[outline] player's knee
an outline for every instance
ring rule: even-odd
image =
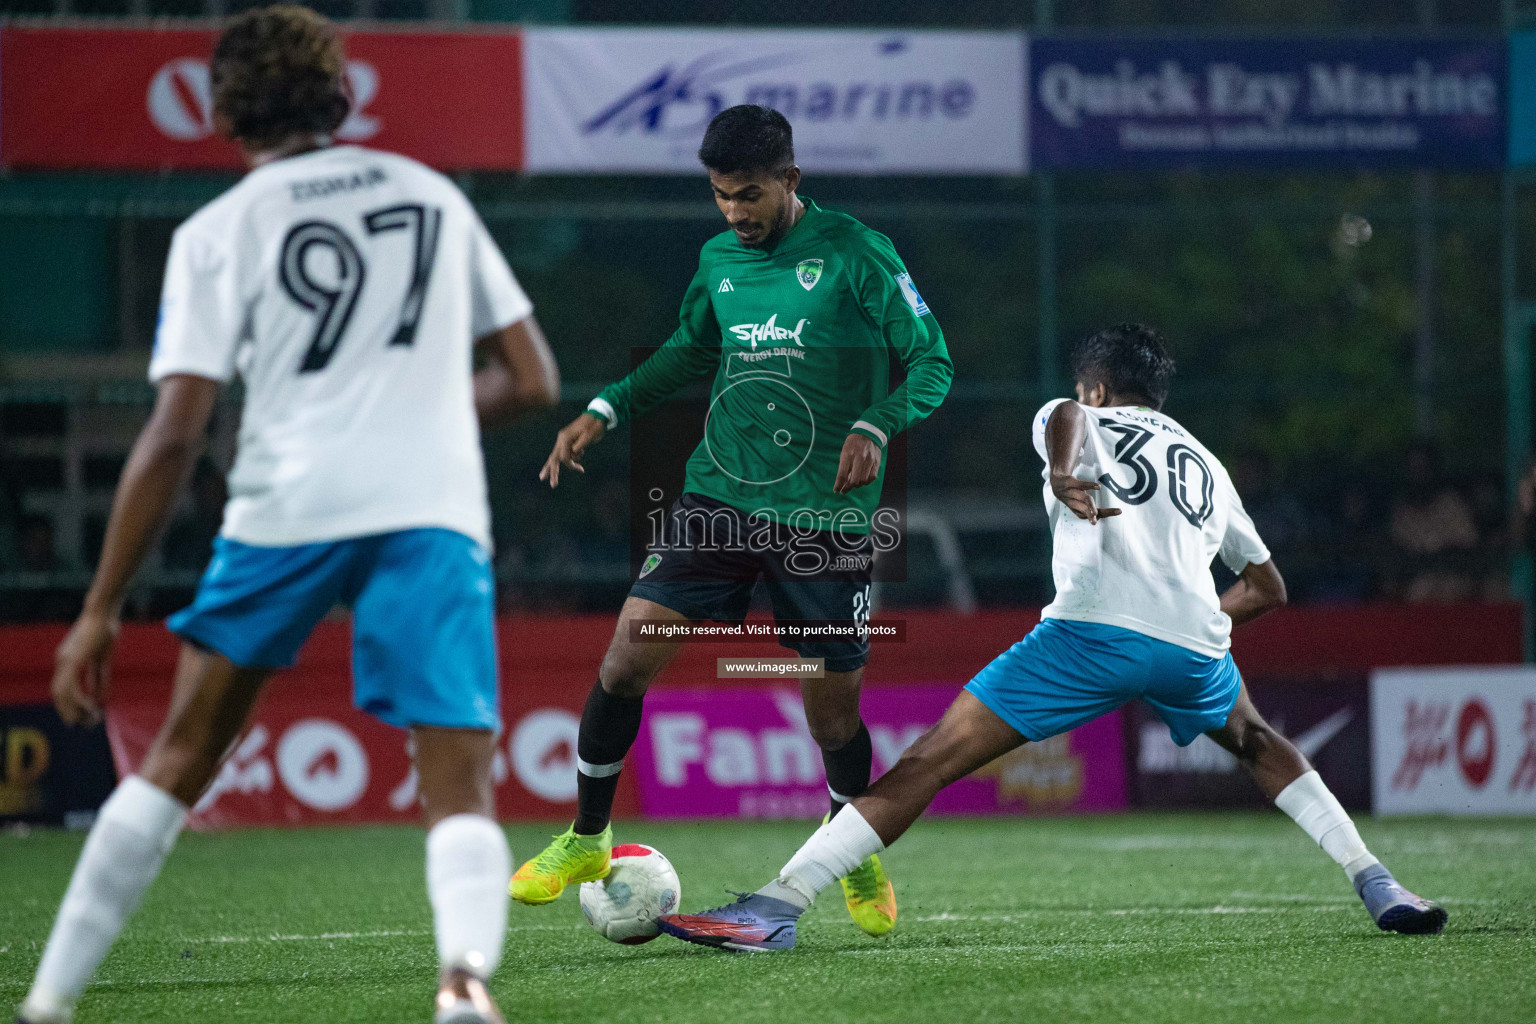
[[[860,719],[856,710],[852,715],[846,716],[820,717],[807,721],[814,740],[823,751],[833,751],[840,750],[853,740],[858,733]]]
[[[1286,744],[1285,739],[1265,721],[1255,716],[1243,720],[1235,724],[1235,728],[1229,727],[1233,733],[1232,752],[1244,763],[1250,765],[1256,764],[1268,753]]]
[[[601,684],[608,693],[624,697],[640,697],[644,695],[655,672],[630,650],[610,648],[603,661],[599,676]]]

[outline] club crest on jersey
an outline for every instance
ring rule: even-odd
[[[822,276],[824,261],[820,259],[808,259],[800,262],[795,269],[796,278],[803,288],[808,291],[814,288]]]
[[[661,555],[652,553],[648,556],[643,563],[637,578],[643,578],[656,569],[659,565],[662,559]]]

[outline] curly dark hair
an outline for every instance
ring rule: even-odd
[[[716,115],[707,127],[698,156],[707,169],[723,174],[751,173],[765,171],[775,175],[787,170],[794,164],[792,129],[788,121],[779,111],[763,106],[743,104],[728,108]]]
[[[1175,363],[1162,336],[1153,328],[1138,323],[1122,323],[1104,329],[1078,343],[1073,352],[1072,363],[1077,380],[1088,386],[1102,383],[1111,394],[1120,397],[1140,397],[1148,400],[1152,407],[1160,410],[1167,397]]]
[[[345,60],[340,41],[330,21],[306,7],[284,4],[247,10],[231,19],[215,46],[211,67],[214,110],[227,119],[232,137],[249,144],[268,147],[298,133],[331,134],[341,125],[351,106],[344,80]]]

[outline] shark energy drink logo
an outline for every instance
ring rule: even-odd
[[[799,320],[793,329],[778,326],[776,312],[763,324],[750,323],[733,325],[729,329],[738,340],[749,344],[754,351],[760,341],[792,341],[803,349],[804,343],[800,338],[805,327],[810,321],[805,318]],[[816,273],[819,278],[819,268]]]

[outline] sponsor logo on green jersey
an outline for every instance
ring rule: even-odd
[[[749,343],[752,349],[756,349],[759,341],[781,341],[792,340],[803,349],[804,344],[801,340],[801,332],[809,320],[805,318],[800,319],[793,330],[776,325],[777,316],[775,312],[764,324],[755,324],[751,323],[734,325],[729,328],[739,341]]]
[[[795,269],[797,279],[804,289],[808,291],[814,288],[822,276],[824,261],[820,259],[807,259],[800,262]]]

